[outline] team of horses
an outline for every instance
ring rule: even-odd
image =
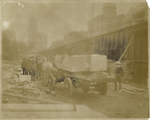
[[[57,69],[53,68],[52,62],[48,61],[46,57],[45,57],[39,56],[41,57],[36,57],[32,58],[30,57],[25,59],[25,57],[21,64],[21,66],[23,70],[23,74],[26,75],[30,75],[32,76],[31,80],[34,81],[40,79],[42,79],[42,81],[44,84],[48,84],[46,83],[51,81],[48,80],[53,79],[54,81],[54,77],[52,73],[53,71],[57,71],[55,70]]]

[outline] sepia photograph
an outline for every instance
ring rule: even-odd
[[[1,40],[1,111],[0,113],[1,119],[76,119],[131,118],[149,118],[149,92],[148,63],[148,9],[149,11],[148,3],[144,0],[137,1],[133,0],[124,1],[122,0],[61,0],[1,0],[0,4]]]

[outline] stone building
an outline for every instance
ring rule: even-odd
[[[124,16],[123,14],[117,15],[116,8],[117,10],[116,5],[115,3],[104,3],[102,8],[103,12],[102,14],[97,16],[93,18],[88,21],[88,30],[90,38],[92,36],[94,36],[99,35],[105,33],[118,29],[120,25],[121,20],[125,17]]]
[[[129,11],[125,16],[121,23],[121,26],[119,27],[123,28],[126,27],[140,23],[144,22],[148,20],[148,7],[146,3],[141,3],[134,8],[132,7]]]

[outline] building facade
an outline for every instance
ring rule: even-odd
[[[121,28],[126,27],[140,23],[147,21],[148,21],[148,7],[146,3],[140,3],[139,5],[134,8],[132,7],[129,11],[125,16],[125,17],[121,22],[121,27],[120,25]]]
[[[116,8],[117,10],[116,4],[114,3],[104,3],[103,6],[102,11],[103,9],[103,13],[102,14],[97,16],[93,18],[88,21],[88,29],[89,37],[90,37],[102,34],[118,29],[120,25],[120,21],[124,18],[124,15],[123,14],[117,15]]]
[[[32,16],[28,19],[29,23],[29,28],[28,32],[29,30],[28,36],[29,34],[28,39],[28,43],[30,47],[31,48],[37,47],[35,48],[39,49],[47,47],[47,34],[39,32],[38,31],[38,27],[37,29],[38,23],[37,19],[33,16]]]
[[[32,16],[28,19],[29,23],[29,24],[28,28],[29,26],[28,30],[29,34],[28,32],[28,42],[29,46],[35,46],[36,45],[36,41],[37,29],[37,19],[33,16]]]

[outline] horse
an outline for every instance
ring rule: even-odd
[[[32,79],[34,82],[36,77],[37,79],[37,64],[36,59],[33,59],[31,62],[31,73]]]
[[[37,57],[36,65],[37,67],[37,74],[38,80],[39,78],[41,75],[40,76],[42,63],[44,62],[44,61],[43,57]]]
[[[26,70],[26,73],[29,75],[31,75],[32,69],[31,71],[32,67],[32,61],[29,59],[27,59],[26,64],[26,68],[25,66]]]
[[[27,75],[30,74],[30,66],[29,68],[30,64],[29,66],[30,62],[29,64],[29,59],[24,59],[21,64],[21,68],[23,69],[23,75]]]
[[[23,71],[23,75],[25,75],[25,66],[26,62],[25,57],[21,63],[21,67]]]
[[[53,72],[56,71],[55,67],[54,69],[52,63],[50,61],[46,61],[48,60],[44,57],[39,57],[37,60],[37,70],[39,74],[40,72],[40,76],[42,80],[42,83],[48,85],[48,84],[51,85],[51,90],[54,86],[55,82],[55,77],[53,76]]]

